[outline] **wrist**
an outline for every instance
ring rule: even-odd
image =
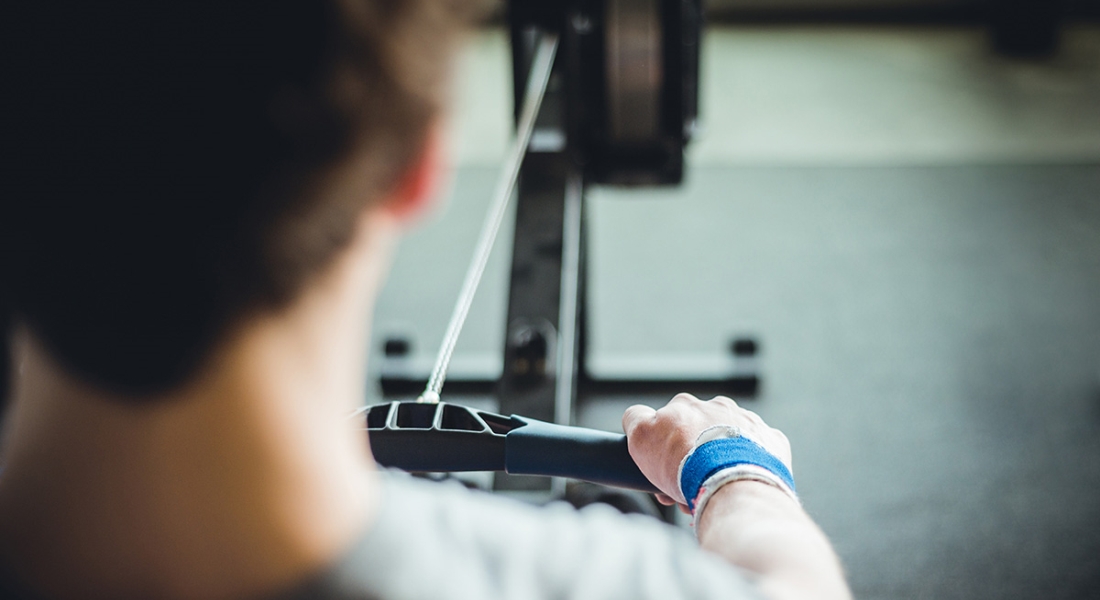
[[[712,496],[712,507],[716,507],[721,503],[729,501],[739,502],[743,500],[766,501],[770,504],[775,504],[800,508],[802,503],[789,494],[772,484],[757,480],[744,479],[731,482],[718,489]]]
[[[721,490],[740,484],[755,484],[748,489],[769,488],[786,498],[797,506],[802,506],[794,490],[788,483],[788,479],[779,476],[770,470],[754,464],[738,464],[720,470],[712,475],[703,483],[695,500],[693,508],[693,525],[698,525],[708,505]]]
[[[805,514],[799,501],[775,486],[761,481],[745,479],[730,482],[714,491],[706,505],[704,510],[696,512],[693,523],[697,536],[702,540],[704,534],[713,524],[734,513],[751,508],[753,514],[759,514],[763,511],[773,514]]]
[[[677,478],[682,496],[693,515],[698,509],[699,502],[703,502],[720,487],[730,482],[744,479],[755,480],[771,484],[785,492],[797,501],[793,476],[788,465],[754,440],[743,435],[738,428],[721,426],[705,430],[694,447],[684,458],[680,465]],[[716,431],[720,432],[720,437],[710,437]]]

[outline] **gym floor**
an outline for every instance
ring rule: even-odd
[[[1100,28],[1070,28],[1058,58],[1043,62],[1012,61],[991,56],[982,30],[961,28],[818,27],[710,28],[703,51],[703,135],[691,149],[686,185],[678,189],[589,191],[589,356],[593,370],[627,364],[720,364],[732,337],[750,334],[761,342],[762,392],[744,404],[790,435],[803,503],[833,540],[858,598],[1100,598]],[[452,307],[507,143],[511,105],[507,38],[502,31],[488,30],[476,35],[461,62],[452,140],[458,171],[440,212],[405,241],[376,310],[375,341],[398,334],[413,341],[411,361],[430,365]],[[491,375],[501,369],[510,231],[503,232],[456,353],[454,370]],[[632,402],[662,404],[667,396],[589,397],[578,407],[577,424],[618,430],[622,409]]]

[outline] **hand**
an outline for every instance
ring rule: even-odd
[[[740,429],[743,435],[759,444],[791,468],[791,453],[789,441],[781,431],[770,427],[755,413],[740,407],[730,398],[720,396],[708,401],[703,401],[689,394],[678,394],[665,406],[657,410],[643,405],[635,405],[628,408],[623,415],[623,428],[627,437],[629,453],[643,474],[664,493],[656,496],[665,505],[676,503],[685,508],[687,502],[680,489],[678,470],[683,459],[692,450],[699,435],[704,430],[715,425],[731,425]]]

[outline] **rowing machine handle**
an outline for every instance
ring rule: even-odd
[[[505,469],[507,473],[517,474],[568,477],[612,486],[654,493],[659,491],[641,472],[629,454],[625,435],[586,428],[558,425],[514,415],[511,418],[524,424],[508,432],[505,439]]]

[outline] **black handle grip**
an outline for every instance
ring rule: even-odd
[[[448,403],[428,404],[412,402],[394,402],[369,407],[366,412],[366,423],[373,454],[380,464],[412,471],[433,472],[500,470],[519,475],[557,476],[648,492],[658,491],[644,476],[630,457],[625,436],[600,430],[558,425],[518,416],[507,417]]]
[[[598,430],[558,425],[514,415],[511,418],[525,424],[509,432],[505,439],[505,470],[512,474],[552,476],[564,477],[653,493],[659,491],[640,471],[628,452],[626,436]]]

